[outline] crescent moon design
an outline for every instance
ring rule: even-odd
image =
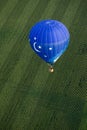
[[[42,52],[36,48],[36,43],[35,41],[33,45],[36,52]]]

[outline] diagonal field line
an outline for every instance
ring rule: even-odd
[[[64,23],[69,29],[71,25],[74,18],[75,14],[78,9],[79,6],[81,2],[81,0],[79,0],[75,1],[75,2],[71,0],[71,1],[66,11],[62,20],[63,24]]]
[[[52,1],[54,0],[51,0],[47,7],[46,8],[44,13],[40,19],[40,20],[45,19],[50,19],[54,13],[56,5],[56,0]]]
[[[6,4],[5,6],[0,13],[0,30],[2,26],[3,26],[7,19],[9,14],[11,13],[16,4],[17,4],[18,0],[9,0]]]
[[[0,14],[7,3],[8,1],[8,0],[6,1],[2,1],[0,4]]]

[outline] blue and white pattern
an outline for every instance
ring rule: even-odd
[[[29,34],[30,44],[32,48],[36,53],[38,55],[44,60],[48,63],[52,64],[56,62],[64,52],[68,46],[70,38],[70,35],[68,30],[65,26],[65,25],[58,21],[54,20],[45,20],[41,21],[35,24],[31,29]]]

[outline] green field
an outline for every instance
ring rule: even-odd
[[[0,0],[0,130],[87,130],[87,79],[86,81],[87,75],[87,30],[87,0]],[[54,19],[58,20],[62,22],[66,25],[69,30],[70,34],[70,42],[69,46],[67,50],[55,64],[54,67],[54,73],[49,73],[47,64],[36,55],[32,50],[28,42],[28,34],[31,27],[37,22],[44,19]]]

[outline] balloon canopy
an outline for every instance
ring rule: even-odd
[[[32,48],[38,56],[40,56],[43,60],[52,65],[53,64],[55,63],[64,52],[68,46],[70,38],[70,35],[68,30],[63,23],[60,22],[56,20],[43,20],[39,22],[34,25],[31,29],[28,36],[29,41]]]

